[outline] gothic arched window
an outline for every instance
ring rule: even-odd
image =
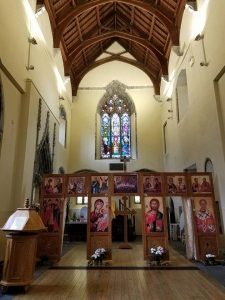
[[[126,156],[129,159],[131,155],[130,140],[130,112],[127,103],[116,95],[113,96],[113,97],[106,101],[102,108],[101,119],[101,138],[102,142],[101,149],[101,158],[118,158]]]
[[[99,159],[117,159],[125,157],[128,158],[132,158],[132,153],[135,159],[135,145],[133,142],[133,148],[131,143],[132,139],[132,131],[132,124],[135,128],[135,112],[133,103],[130,98],[125,92],[125,87],[120,83],[114,80],[107,88],[107,92],[101,100],[99,105],[98,110],[100,116],[99,123],[99,129],[100,133],[98,141],[100,142],[99,153]],[[137,140],[133,136],[133,141]]]

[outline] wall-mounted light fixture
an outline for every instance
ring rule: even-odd
[[[201,41],[202,48],[203,54],[203,61],[200,62],[200,66],[207,66],[210,64],[207,62],[206,55],[204,41],[204,34],[200,34],[196,35],[196,36],[194,40],[197,41]]]
[[[196,41],[199,41],[203,39],[204,37],[204,35],[203,34],[200,34],[196,35],[196,36],[194,40]]]
[[[156,101],[158,102],[162,102],[162,100],[160,96],[161,95],[158,95],[154,94],[153,96]]]
[[[31,49],[31,45],[37,45],[37,42],[35,38],[33,37],[28,37],[29,46],[28,51],[28,57],[26,69],[29,70],[34,70],[34,66],[31,64],[30,63]]]
[[[59,100],[63,100],[62,101],[66,99],[62,96],[59,96]]]
[[[37,42],[35,38],[34,37],[30,37],[29,39],[28,37],[28,42],[33,45],[37,45]]]
[[[197,3],[194,1],[189,1],[185,6],[192,11],[197,11]]]
[[[182,51],[180,46],[172,46],[172,49],[174,53],[178,56],[182,56],[183,55],[183,51]]]
[[[30,65],[25,67],[27,68],[25,69],[30,70],[34,70],[34,66],[32,65]]]
[[[163,75],[162,78],[165,82],[169,83],[169,76],[167,75]]]
[[[37,17],[43,14],[44,13],[46,9],[45,10],[45,6],[41,5],[37,5],[37,8],[35,14]]]
[[[189,64],[191,68],[194,64],[195,62],[195,60],[193,54],[189,59]]]
[[[169,104],[170,102],[170,108],[168,110],[169,115],[168,118],[169,119],[173,120],[173,111],[172,102],[172,98],[167,98],[166,100]]]

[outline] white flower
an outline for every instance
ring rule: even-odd
[[[216,255],[210,254],[206,254],[206,258],[214,258],[215,256]]]
[[[91,257],[91,258],[96,259],[98,259],[102,257],[106,252],[107,251],[103,248],[99,248],[97,249],[96,249],[94,253]]]
[[[157,246],[150,248],[151,255],[152,254],[159,255],[163,255],[165,253],[165,249],[161,246]]]

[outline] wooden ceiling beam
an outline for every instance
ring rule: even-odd
[[[83,42],[83,39],[80,26],[78,18],[76,18],[76,25],[78,30],[80,41]]]
[[[167,17],[154,5],[141,0],[94,0],[93,1],[85,3],[76,7],[75,9],[71,7],[70,11],[66,10],[66,12],[64,16],[56,20],[57,26],[53,30],[54,47],[59,47],[60,41],[63,35],[63,33],[67,26],[72,20],[88,10],[96,7],[102,5],[112,3],[122,3],[133,6],[146,11],[150,13],[160,20],[167,29],[169,33],[173,45],[179,45],[179,31],[177,27],[173,23],[174,20],[171,20]],[[183,4],[186,0],[181,0]],[[47,2],[51,0],[45,0]]]
[[[52,2],[48,0],[44,0],[45,7],[48,13],[50,22],[51,24],[53,34],[54,32],[54,28],[58,27],[57,26],[56,20],[55,19],[55,15],[54,8]],[[53,38],[54,40],[54,35]]]
[[[109,21],[113,16],[113,12],[110,12],[108,15],[103,18],[99,24],[100,24],[100,26],[100,28],[98,24],[94,27],[88,32],[88,36],[92,37],[92,36],[96,34],[96,32],[98,32],[100,36],[103,29],[108,31],[112,31],[114,29],[111,27],[107,27],[103,25],[101,25],[101,24],[105,24],[104,23]]]
[[[97,6],[96,9],[97,23],[98,23],[99,31],[98,33],[101,34],[101,23],[100,19],[99,6]]]
[[[160,65],[161,65],[163,75],[164,74],[168,74],[168,63],[166,58],[160,53],[158,51],[150,42],[143,38],[135,36],[134,35],[123,32],[117,31],[110,31],[112,32],[105,33],[96,37],[93,37],[84,41],[76,47],[69,57],[68,55],[68,60],[66,61],[64,66],[65,68],[65,74],[68,74],[73,62],[78,54],[84,49],[94,44],[109,38],[123,38],[139,44],[141,45],[153,53],[158,60]]]
[[[150,40],[153,34],[153,30],[155,21],[155,16],[153,16],[153,18],[149,32],[148,40]]]
[[[76,1],[75,0],[71,0],[71,3],[73,7],[76,7]]]
[[[87,66],[88,64],[86,55],[85,50],[86,49],[82,50],[82,53],[85,65]]]

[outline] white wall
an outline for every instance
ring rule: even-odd
[[[3,120],[3,136],[0,160],[0,196],[1,200],[0,219],[0,227],[2,227],[9,216],[17,207],[23,207],[25,198],[30,198],[31,194],[35,146],[37,130],[38,101],[40,97],[43,103],[42,112],[41,132],[43,133],[46,111],[49,110],[51,116],[50,129],[50,137],[52,138],[54,121],[58,125],[59,111],[59,95],[63,95],[66,100],[63,104],[67,113],[68,129],[68,134],[70,134],[70,107],[72,100],[71,87],[63,81],[67,79],[64,75],[62,59],[60,52],[52,48],[52,41],[50,23],[46,12],[41,16],[37,18],[34,13],[36,5],[36,0],[1,0],[0,5],[0,79],[2,84],[4,111]],[[70,145],[68,140],[66,148],[61,147],[58,142],[58,137],[56,136],[54,171],[56,174],[60,165],[67,169],[68,156]],[[4,248],[5,240],[1,232],[0,245],[0,261],[4,256]],[[32,45],[28,43],[28,37],[34,37],[37,41],[37,45]],[[34,70],[27,70],[28,62],[34,66]],[[40,32],[42,27],[45,32]]]
[[[168,120],[168,140],[167,144],[168,152],[164,157],[165,170],[170,171],[181,171],[196,162],[198,171],[204,171],[204,164],[207,157],[211,158],[213,163],[216,177],[218,181],[216,188],[216,194],[222,208],[223,222],[225,222],[225,175],[224,152],[221,137],[225,133],[220,131],[216,100],[216,94],[214,88],[214,80],[225,65],[225,49],[224,45],[225,39],[224,1],[214,1],[198,1],[198,12],[185,11],[181,29],[181,45],[185,46],[183,56],[178,57],[172,52],[169,68],[170,72],[169,76],[170,80],[169,86],[164,86],[161,92],[164,97],[171,96],[173,100],[172,104],[174,112],[174,116],[173,120]],[[176,115],[176,83],[179,73],[182,69],[186,69],[187,75],[188,97],[188,107],[185,114],[178,125]],[[165,122],[167,115],[168,103],[164,102],[162,122]],[[194,41],[193,38],[199,32],[204,33],[203,45],[202,41]],[[210,65],[201,67],[200,62],[204,60],[203,46],[205,47],[206,60]],[[191,57],[194,57],[194,65],[190,66],[189,61]],[[205,18],[208,20],[205,24],[200,24]]]
[[[162,164],[162,140],[161,117],[161,107],[160,103],[156,102],[153,97],[154,93],[151,82],[147,76],[140,70],[130,65],[115,61],[101,66],[88,73],[83,79],[80,85],[82,89],[78,90],[78,94],[74,101],[72,108],[71,145],[69,167],[71,172],[83,169],[92,169],[98,171],[105,172],[109,172],[109,163],[114,162],[119,162],[119,160],[95,160],[95,130],[97,106],[105,91],[105,87],[112,81],[116,79],[129,87],[125,90],[132,99],[135,105],[137,116],[137,159],[127,163],[127,171],[134,171],[138,169],[145,168],[161,171],[163,167]]]

